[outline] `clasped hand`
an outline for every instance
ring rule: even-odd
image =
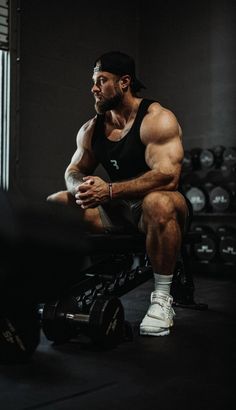
[[[97,206],[102,203],[106,202],[109,198],[109,188],[107,183],[99,177],[95,176],[87,176],[82,178],[84,182],[79,185],[76,191],[77,191],[75,195],[76,203],[81,206],[82,209],[93,208]]]

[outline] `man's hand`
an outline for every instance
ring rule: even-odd
[[[93,208],[109,200],[109,187],[108,183],[103,180],[99,177],[95,176],[87,176],[82,178],[84,182],[80,184],[75,195],[76,203],[81,206],[82,209]]]

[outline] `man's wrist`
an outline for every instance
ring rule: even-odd
[[[81,182],[77,184],[72,184],[70,183],[66,184],[67,189],[73,197],[74,196],[75,196],[78,191],[78,187],[81,183]]]
[[[65,174],[65,181],[67,189],[74,197],[78,191],[78,187],[83,183],[83,180],[84,174],[72,171]]]

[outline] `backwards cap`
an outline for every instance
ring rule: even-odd
[[[131,87],[134,92],[138,92],[141,88],[147,88],[136,78],[135,69],[135,63],[132,57],[119,51],[112,51],[104,54],[97,58],[94,64],[94,72],[102,71],[106,71],[120,76],[128,74],[131,78]]]

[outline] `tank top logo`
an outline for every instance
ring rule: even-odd
[[[119,170],[119,166],[117,162],[117,160],[110,160],[111,164],[118,170]]]

